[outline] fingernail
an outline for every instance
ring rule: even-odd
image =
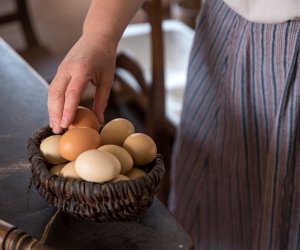
[[[51,124],[53,125],[52,129],[53,133],[57,134],[60,133],[61,129],[59,125],[58,127],[58,124],[54,122]]]
[[[60,124],[62,128],[66,128],[67,126],[66,121],[66,117],[63,117],[61,121],[61,124]]]

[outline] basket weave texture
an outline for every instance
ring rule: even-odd
[[[42,197],[47,200],[50,204],[55,206],[65,212],[84,219],[92,219],[100,221],[122,221],[131,219],[151,206],[154,196],[158,189],[160,182],[164,175],[165,171],[162,156],[158,154],[154,161],[150,164],[148,164],[146,170],[147,174],[141,177],[127,181],[123,181],[106,183],[96,183],[80,180],[70,179],[55,175],[48,171],[49,166],[45,161],[39,149],[42,140],[53,134],[49,127],[45,127],[36,132],[28,141],[28,158],[31,163],[32,179],[34,185]]]

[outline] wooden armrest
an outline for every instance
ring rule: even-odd
[[[149,88],[146,83],[143,72],[138,62],[131,56],[125,52],[121,52],[117,55],[116,62],[116,68],[121,68],[127,71],[134,77],[141,88],[143,93],[147,94],[148,96]]]

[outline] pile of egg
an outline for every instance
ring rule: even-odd
[[[46,138],[41,142],[40,147],[41,152],[46,162],[50,164],[50,172],[67,178],[71,178],[99,183],[124,180],[128,180],[139,177],[146,174],[139,166],[145,165],[153,161],[157,153],[156,145],[152,138],[145,134],[141,133],[135,133],[135,128],[131,122],[123,118],[117,118],[110,121],[100,130],[100,125],[97,118],[92,111],[84,107],[78,107],[74,120],[62,135],[52,135]]]

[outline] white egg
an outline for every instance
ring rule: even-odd
[[[75,169],[79,176],[83,179],[87,181],[100,183],[109,181],[115,179],[121,170],[121,165],[119,161],[116,157],[109,153],[104,151],[93,149],[94,150],[89,150],[82,153],[76,158],[75,163]]]
[[[40,147],[41,152],[43,156],[46,161],[47,162],[51,164],[60,164],[66,162],[67,160],[63,158],[59,152],[59,142],[62,136],[60,135],[53,135],[46,138],[41,142]]]

